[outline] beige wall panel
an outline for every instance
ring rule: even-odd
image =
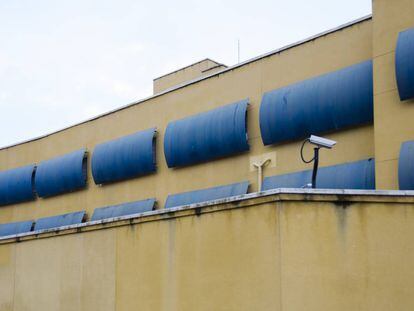
[[[374,58],[381,56],[390,52],[395,51],[395,44],[399,32],[414,26],[413,16],[414,10],[414,4],[412,0],[373,0],[373,39],[374,37],[373,46],[374,52],[373,54]]]
[[[414,278],[414,270],[412,266],[414,255],[413,241],[414,233],[414,228],[412,225],[414,218],[414,210],[412,204],[390,206],[385,204],[378,204],[373,208],[366,208],[367,224],[367,236],[369,242],[367,246],[369,280],[369,284],[367,292],[367,309],[372,310],[411,310],[414,303],[414,288],[412,281]]]
[[[81,301],[82,311],[110,311],[115,310],[116,284],[116,231],[112,229],[90,232],[84,235],[83,242],[82,277],[82,281],[79,287],[81,295]]]
[[[9,222],[12,218],[13,220],[13,212],[14,214],[15,210],[20,209],[21,205],[17,204],[18,205],[7,206],[3,206],[1,207],[0,218],[0,223],[2,223]]]
[[[16,257],[15,261],[16,269],[14,303],[14,311],[26,311],[49,310],[53,311],[90,310],[114,310],[115,306],[115,242],[113,229],[82,234],[57,237],[17,244]],[[1,245],[0,252],[1,252],[10,245]]]
[[[174,229],[174,236],[170,235],[170,250],[174,249],[174,253],[170,254],[174,261],[176,291],[174,295],[176,300],[176,307],[168,310],[280,310],[280,283],[279,240],[277,211],[274,204],[266,205],[220,213],[205,214],[200,217],[178,219]],[[217,225],[211,227],[212,222]]]
[[[77,236],[66,236],[59,238],[55,238],[39,240],[16,245],[16,270],[14,311],[57,310],[80,310],[80,276],[82,264],[82,235]]]
[[[280,218],[281,222],[282,281],[284,310],[369,310],[361,307],[364,301],[366,289],[367,268],[365,259],[367,242],[364,233],[365,220],[362,207],[356,208],[360,214],[354,215],[354,210],[344,209],[342,205],[336,206],[330,203],[322,203],[310,206],[297,203],[288,202],[283,205]]]
[[[388,160],[380,161],[376,162],[376,187],[382,189],[399,189],[398,178],[398,158],[393,160]]]
[[[286,310],[411,310],[414,300],[413,272],[412,265],[414,254],[413,242],[414,230],[411,225],[414,215],[414,209],[408,205],[400,205],[372,204],[368,206],[357,204],[348,205],[320,204],[311,206],[300,203],[285,203],[281,215],[281,235],[283,306]]]
[[[414,139],[414,122],[412,121],[414,116],[414,100],[399,102],[401,101],[395,102],[395,99],[399,96],[396,90],[388,92],[375,96],[375,119],[379,122],[375,125],[376,143],[376,158],[380,161],[398,159],[401,143],[405,141]]]
[[[374,94],[379,95],[384,93],[393,91],[397,89],[395,67],[395,52],[391,52],[379,57],[378,57],[373,60],[373,64],[375,68],[374,89]]]
[[[279,274],[279,240],[277,226],[277,211],[274,204],[268,204],[255,207],[174,219],[140,225],[134,228],[118,230],[117,267],[117,310],[180,310],[279,310],[280,291]]]
[[[172,299],[169,285],[172,284],[171,275],[172,267],[167,264],[172,260],[168,257],[169,251],[169,226],[167,221],[165,222],[159,222],[145,223],[141,225],[124,227],[117,230],[117,248],[116,253],[117,259],[116,272],[117,276],[116,283],[116,310],[168,310],[166,304],[169,298]]]
[[[15,251],[16,245],[14,244],[0,246],[0,310],[5,311],[12,311],[13,309],[14,290],[15,282]]]

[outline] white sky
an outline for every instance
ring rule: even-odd
[[[258,0],[254,1],[218,0],[201,1],[181,0],[168,1],[112,0],[75,0],[67,1],[45,0],[0,0],[0,147],[45,134],[127,104],[152,94],[152,79],[207,57],[230,66],[237,62],[237,38],[241,43],[241,61],[251,58],[371,13],[371,0]]]

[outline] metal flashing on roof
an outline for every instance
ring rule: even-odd
[[[156,128],[146,130],[142,131],[97,145],[93,151],[91,168],[95,184],[103,184],[132,178],[143,175],[152,173],[156,171],[156,152],[155,148],[156,140]]]
[[[172,208],[178,206],[186,205],[219,199],[241,195],[246,194],[248,190],[249,182],[245,180],[244,182],[221,186],[198,190],[181,193],[168,196],[165,204],[165,208]]]
[[[37,167],[35,178],[35,186],[37,194],[41,197],[47,197],[69,192],[84,188],[86,186],[87,174],[87,156],[86,149],[82,149],[41,162]]]
[[[153,210],[155,205],[156,200],[153,198],[149,199],[131,202],[110,206],[98,208],[95,209],[93,214],[90,221],[93,221],[111,218],[122,216],[135,214],[147,212]]]
[[[247,135],[247,127],[246,120],[248,99],[224,106],[202,113],[169,123],[166,130],[164,140],[164,151],[168,167],[175,167],[184,166],[216,159],[249,150]]]

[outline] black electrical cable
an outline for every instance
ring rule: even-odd
[[[309,139],[306,139],[302,144],[301,148],[300,153],[301,158],[304,163],[310,163],[315,160],[315,157],[314,157],[310,160],[308,161],[304,159],[303,154],[303,149],[306,143],[309,142]]]

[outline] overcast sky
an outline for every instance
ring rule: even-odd
[[[151,95],[153,78],[208,57],[228,65],[237,64],[237,39],[241,44],[241,61],[283,46],[371,13],[371,0],[258,0],[254,1],[226,0],[193,1],[85,0],[58,1],[54,0],[2,0],[0,7],[0,147],[45,134]]]

